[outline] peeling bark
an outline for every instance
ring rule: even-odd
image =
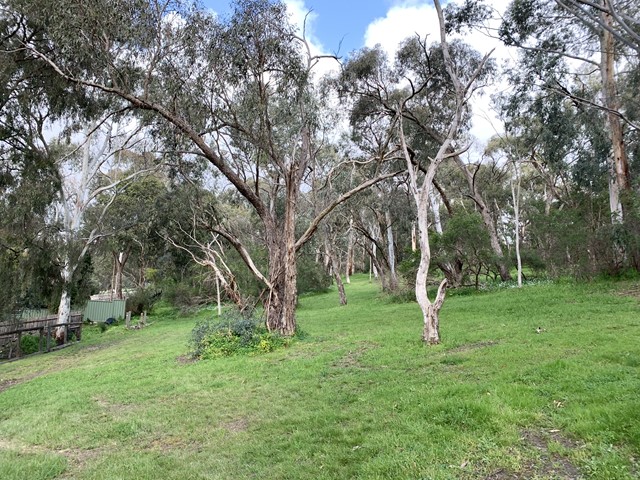
[[[600,37],[601,55],[601,62],[600,67],[604,105],[607,109],[606,120],[606,126],[611,141],[612,153],[610,160],[612,174],[614,181],[610,182],[610,203],[613,223],[623,222],[624,201],[620,198],[630,191],[630,180],[629,167],[624,140],[622,121],[617,113],[621,107],[615,79],[615,42],[611,31],[613,27],[613,19],[609,10],[610,0],[602,0],[601,21],[607,27],[602,29]]]

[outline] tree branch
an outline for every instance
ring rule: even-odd
[[[328,215],[338,206],[343,203],[356,194],[383,180],[396,176],[405,172],[405,170],[401,170],[395,172],[384,174],[363,183],[340,196],[318,214],[304,233],[298,240],[295,245],[296,251],[300,250],[305,243],[308,242],[317,229],[321,221]]]

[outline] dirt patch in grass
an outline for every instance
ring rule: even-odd
[[[487,341],[485,342],[478,342],[470,344],[467,344],[447,350],[446,353],[457,353],[466,352],[482,348],[493,346],[498,344],[500,342],[494,341]]]
[[[638,299],[640,299],[640,285],[635,285],[624,289],[615,291],[615,294],[622,296],[629,296],[634,297]]]
[[[243,417],[244,418],[238,418],[221,424],[221,427],[225,430],[232,433],[237,433],[247,431],[249,427],[249,423],[248,419]]]
[[[16,385],[24,383],[34,379],[43,375],[48,371],[42,371],[44,372],[39,372],[28,375],[23,378],[18,378],[6,379],[0,380],[0,393]]]
[[[186,355],[181,355],[177,357],[176,358],[176,362],[181,365],[186,365],[195,363],[197,360],[196,358]]]
[[[71,449],[54,451],[54,453],[60,454],[66,457],[69,463],[70,470],[77,471],[84,469],[87,464],[102,456],[105,452],[105,448],[98,448],[94,449]]]
[[[559,430],[539,431],[529,429],[521,431],[521,440],[525,449],[536,451],[536,458],[525,463],[520,471],[516,472],[500,469],[487,476],[484,480],[505,480],[509,479],[522,480],[534,478],[545,478],[561,480],[578,480],[584,478],[578,469],[568,457],[549,450],[549,444],[555,442],[567,449],[572,449],[580,447],[578,443],[562,435]]]
[[[164,437],[155,438],[140,447],[144,450],[150,450],[154,451],[167,452],[178,449],[183,450],[188,449],[191,451],[201,451],[202,447],[199,443],[183,437],[175,436],[162,436]]]
[[[361,357],[367,352],[380,346],[374,342],[365,341],[359,343],[357,348],[350,351],[331,365],[334,367],[339,368],[352,368],[361,369],[368,368],[361,361]]]
[[[17,441],[0,439],[0,449],[8,450],[22,454],[46,454],[59,455],[65,457],[68,462],[68,468],[65,474],[62,478],[67,478],[67,475],[84,468],[86,464],[104,454],[105,450],[103,448],[89,449],[51,449],[43,446],[35,445],[29,445],[21,443]]]
[[[5,390],[25,380],[13,379],[3,379],[5,380],[0,380],[0,393],[1,393]]]
[[[129,404],[115,403],[111,401],[107,398],[102,396],[95,396],[91,398],[102,409],[112,413],[119,412],[117,413],[129,412],[135,409],[134,405]]]

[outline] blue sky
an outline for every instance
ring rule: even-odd
[[[311,27],[314,39],[320,42],[327,52],[334,53],[340,48],[339,55],[344,56],[351,51],[364,46],[365,36],[368,27],[373,21],[384,17],[388,11],[394,4],[407,3],[427,3],[425,2],[402,2],[395,0],[301,0],[287,3],[297,3],[305,12],[311,10],[313,17]],[[203,0],[205,5],[220,13],[228,12],[230,0]]]
[[[393,56],[400,42],[410,36],[418,34],[429,41],[437,41],[439,37],[438,20],[431,0],[283,0],[287,5],[295,24],[302,26],[306,14],[311,10],[312,14],[307,23],[308,30],[307,38],[311,44],[312,54],[337,54],[344,59],[351,52],[364,46],[371,47],[380,44],[389,56]],[[489,94],[482,97],[476,95],[473,100],[474,115],[471,133],[481,141],[485,141],[501,128],[489,102]],[[474,32],[463,39],[482,53],[486,53],[495,48],[493,56],[498,62],[512,55],[498,42],[489,38],[481,32]],[[230,0],[202,0],[204,5],[223,15],[229,12]],[[316,67],[316,72],[319,76],[330,71],[335,71],[337,65],[334,60],[325,60]],[[502,13],[509,0],[488,0],[488,4]],[[445,5],[449,0],[442,0]]]
[[[311,9],[316,15],[312,26],[315,34],[326,49],[333,53],[338,50],[341,40],[340,54],[344,55],[355,49],[362,47],[364,43],[364,38],[368,25],[376,19],[384,17],[393,2],[389,0],[306,0],[305,5]]]

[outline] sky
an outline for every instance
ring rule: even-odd
[[[392,57],[398,45],[406,37],[418,34],[422,36],[428,35],[434,42],[439,38],[437,17],[432,2],[423,0],[285,0],[293,21],[301,29],[306,17],[306,33],[314,54],[333,54],[345,59],[352,51],[365,47],[372,47],[378,44]],[[491,110],[489,99],[491,91],[473,101],[475,115],[471,132],[482,144],[500,129],[499,124]],[[492,56],[500,63],[503,59],[516,56],[496,41],[479,32],[475,32],[464,39],[483,54],[495,48]],[[224,16],[229,11],[230,0],[203,0],[205,6]],[[487,0],[488,4],[501,13],[505,10],[508,0]],[[337,67],[334,61],[327,61],[320,66],[320,74]]]

